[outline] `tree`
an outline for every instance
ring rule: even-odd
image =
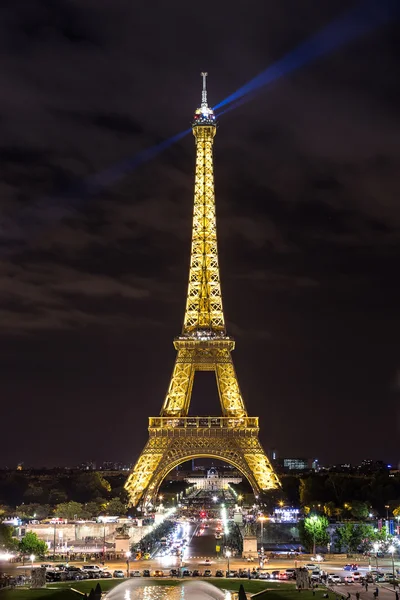
[[[351,552],[356,552],[357,550],[366,551],[370,549],[375,534],[372,526],[362,523],[345,523],[336,529],[336,545],[339,552],[345,549],[349,550]]]
[[[365,502],[355,500],[351,504],[350,512],[354,518],[362,520],[367,518],[369,514],[371,509],[369,505]]]
[[[8,551],[15,550],[18,544],[17,540],[13,536],[13,529],[11,526],[0,524],[0,548]]]
[[[113,498],[107,503],[106,508],[107,515],[120,516],[126,515],[127,511],[127,508],[125,504],[121,502],[122,501],[118,498]]]
[[[51,511],[50,505],[44,504],[33,503],[31,504],[22,504],[16,507],[15,511],[19,518],[26,520],[35,519],[41,520],[46,518],[50,515]]]
[[[19,550],[23,555],[28,554],[32,554],[38,557],[42,558],[46,553],[48,549],[47,544],[43,541],[39,539],[36,533],[28,531],[24,537],[20,541],[18,545]]]
[[[327,530],[329,525],[328,519],[322,515],[312,515],[307,517],[299,523],[299,531],[301,543],[309,550],[315,551],[314,546],[321,545],[325,546],[329,541],[329,535]]]
[[[63,518],[69,520],[73,520],[83,518],[85,518],[84,510],[84,506],[80,503],[72,501],[59,504],[55,507],[55,516],[59,518]]]

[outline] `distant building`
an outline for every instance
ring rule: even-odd
[[[283,469],[290,471],[301,471],[308,470],[312,468],[312,459],[302,458],[283,458],[281,462]]]

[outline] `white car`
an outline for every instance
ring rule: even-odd
[[[315,564],[307,564],[303,566],[305,567],[304,568],[308,569],[306,570],[311,570],[311,571],[315,569]]]
[[[130,573],[131,578],[132,577],[140,577],[141,575],[141,574],[139,570],[135,570]]]
[[[353,581],[360,581],[362,576],[360,572],[356,571],[354,573],[353,571],[352,578],[353,576]]]
[[[320,576],[321,574],[319,570],[313,570],[311,576],[311,581],[315,581],[319,582],[320,580]]]
[[[103,570],[104,568],[97,565],[84,565],[80,568],[84,571],[97,571],[99,572]]]
[[[325,560],[323,556],[319,554],[318,554],[315,556],[311,557],[311,561],[318,562],[323,562]]]
[[[328,581],[335,584],[341,583],[341,577],[338,575],[333,573],[328,575]]]
[[[344,581],[347,583],[353,583],[354,579],[353,581],[353,575],[347,575],[344,577]]]

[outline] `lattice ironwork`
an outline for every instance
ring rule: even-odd
[[[276,488],[280,485],[259,441],[258,417],[248,417],[231,356],[235,341],[226,334],[219,272],[213,166],[213,142],[216,132],[215,113],[208,107],[205,83],[206,73],[203,77],[202,105],[195,111],[193,130],[196,141],[196,158],[192,242],[188,289],[182,334],[174,342],[177,355],[168,391],[159,417],[151,417],[149,424],[149,439],[126,484],[131,504],[135,505],[141,500],[145,502],[153,501],[163,479],[177,464],[196,457],[214,457],[234,465],[248,479],[256,493]],[[188,417],[195,371],[214,371],[221,405],[222,417]]]

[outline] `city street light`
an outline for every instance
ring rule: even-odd
[[[35,557],[35,556],[36,555],[32,554],[30,555],[31,567],[32,568],[33,568],[33,564]]]
[[[379,543],[375,542],[373,545],[374,550],[376,555],[376,568],[378,571],[378,552],[380,545]]]
[[[229,578],[230,568],[230,561],[231,551],[227,549],[225,554],[227,558],[228,575]]]
[[[129,578],[130,563],[131,551],[128,550],[126,553],[126,557],[127,571],[127,578]]]
[[[263,548],[263,528],[264,522],[266,519],[266,517],[262,515],[257,519],[260,521],[261,525],[261,545]]]
[[[390,545],[388,549],[388,550],[391,554],[392,562],[392,568],[393,584],[394,589],[396,586],[395,574],[394,561],[394,555],[395,549],[394,545]]]
[[[318,520],[318,518],[316,515],[312,515],[311,517],[310,515],[310,520],[313,524],[313,529],[312,527],[313,533],[313,552],[314,558],[316,555],[316,541],[315,526]]]

